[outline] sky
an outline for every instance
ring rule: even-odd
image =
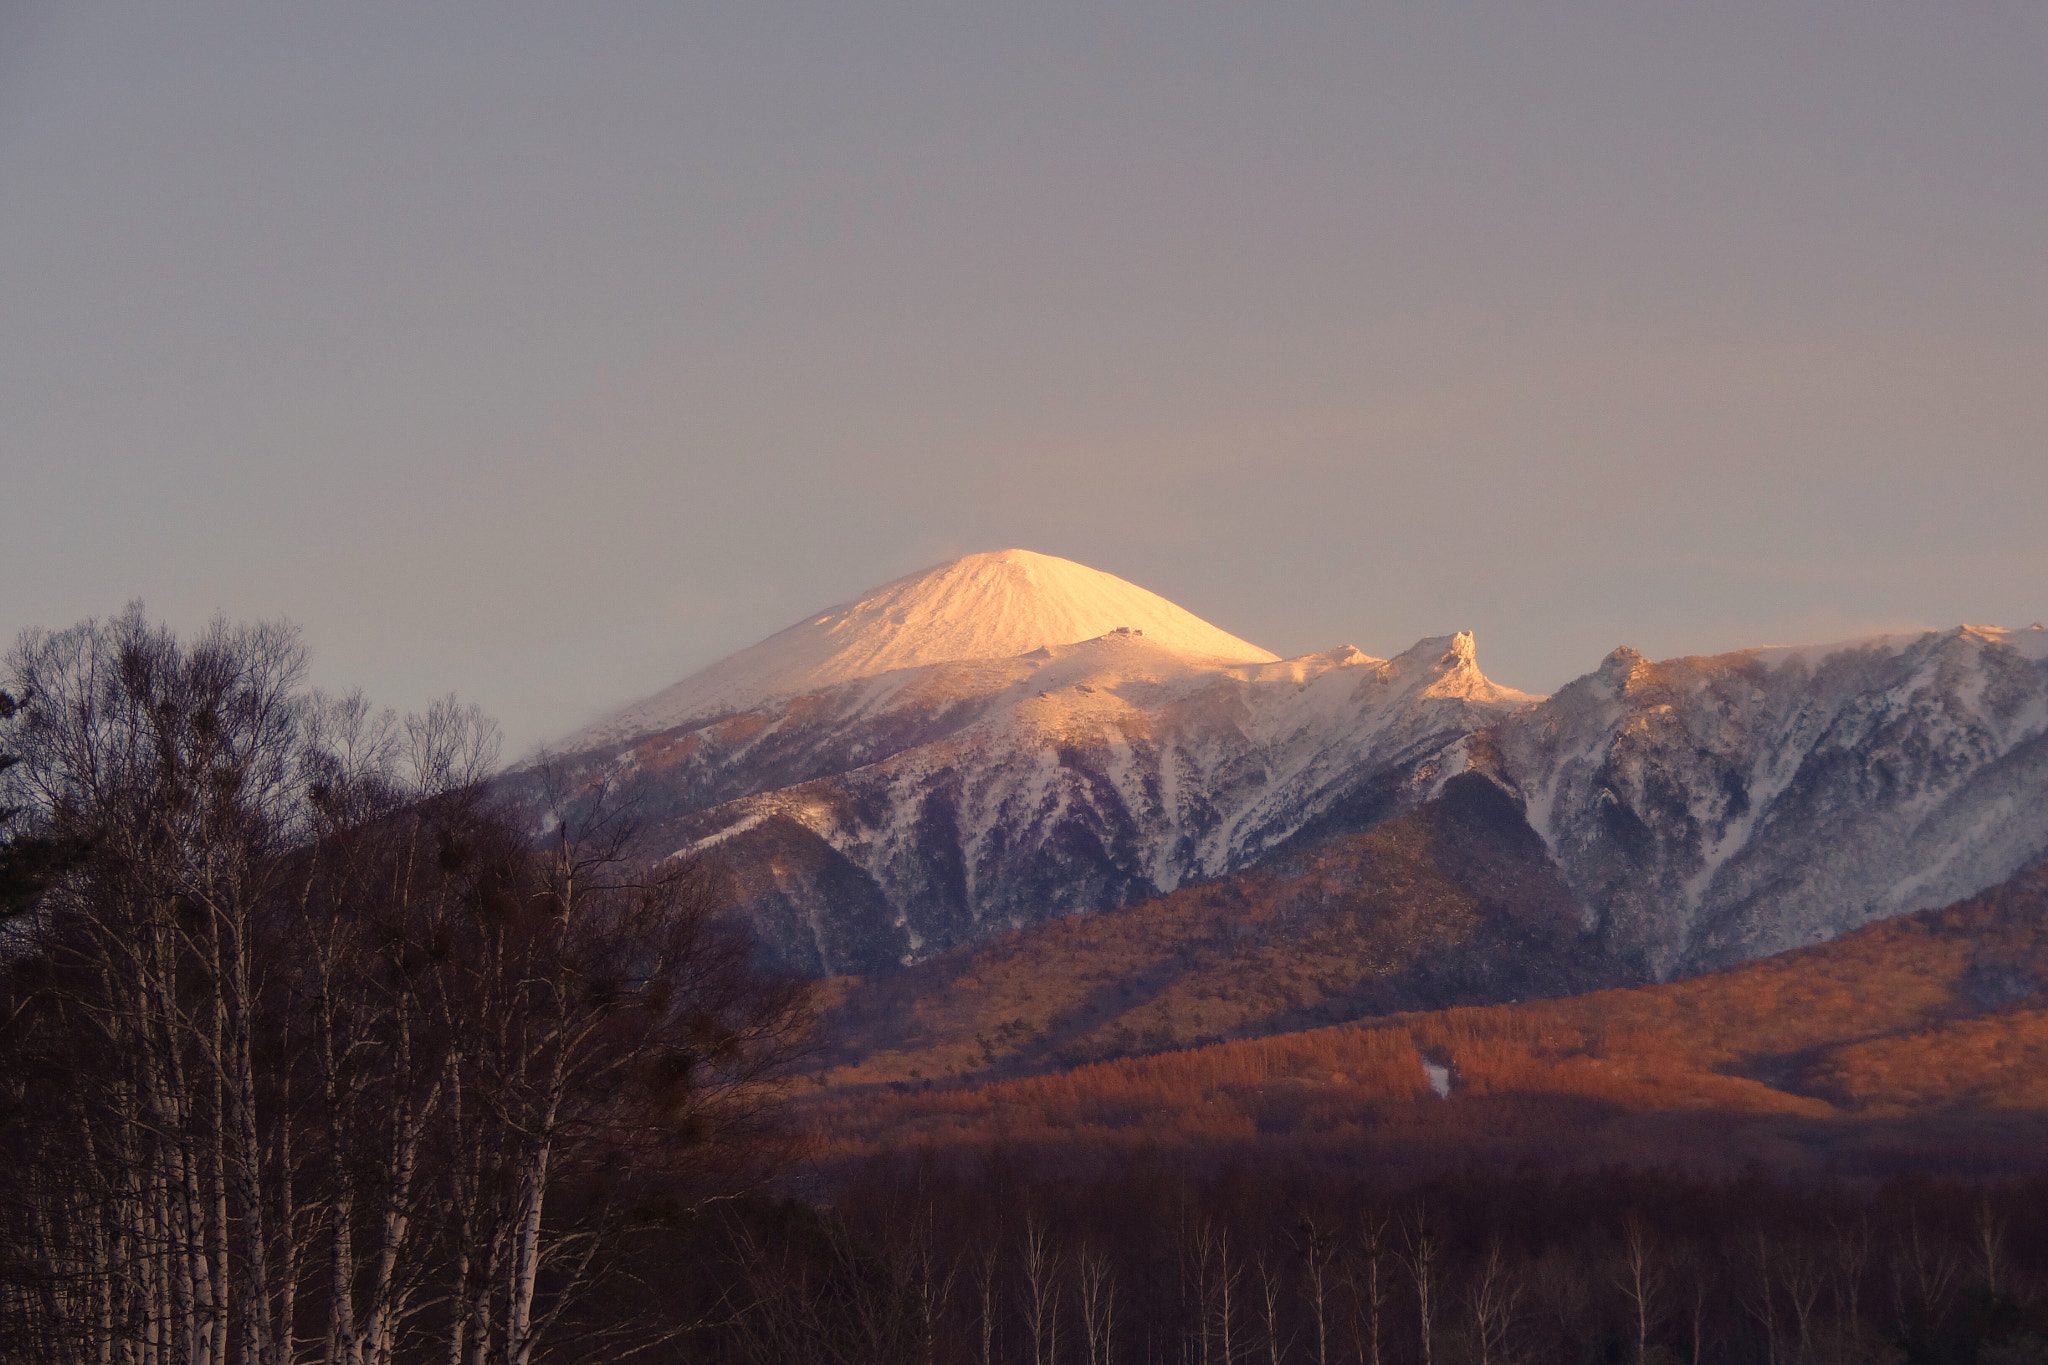
[[[185,630],[214,615],[298,621],[322,683],[410,709],[451,690],[499,716],[514,751],[560,734],[863,589],[969,551],[1023,546],[1116,573],[1282,655],[1348,644],[1385,656],[1423,636],[1470,628],[1490,677],[1549,692],[1625,643],[1656,657],[1965,622],[2023,625],[2048,616],[2048,13],[2040,0],[1671,5],[1478,3],[566,4],[562,3],[0,4],[0,637],[144,604]]]

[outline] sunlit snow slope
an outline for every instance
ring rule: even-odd
[[[1254,863],[1293,840],[1369,827],[1420,802],[1436,784],[1442,756],[1465,736],[1535,699],[1488,682],[1474,664],[1470,635],[1434,638],[1389,661],[1345,649],[1268,664],[1225,665],[1119,632],[971,671],[938,665],[832,689],[759,724],[713,728],[683,756],[653,740],[635,751],[634,761],[678,774],[649,782],[671,792],[690,770],[727,771],[732,745],[769,745],[789,727],[817,736],[806,757],[837,744],[923,728],[921,743],[874,747],[872,761],[721,804],[667,825],[678,853],[710,853],[731,870],[763,936],[791,961],[816,971],[854,970],[903,961],[1059,915],[1109,908]]]
[[[648,855],[698,854],[724,867],[771,960],[807,973],[873,971],[1054,917],[1122,906],[1382,823],[1433,799],[1452,776],[1471,771],[1505,792],[1581,904],[1583,929],[1618,970],[1648,979],[1710,968],[1834,936],[1874,919],[1963,898],[2048,855],[2048,632],[1978,627],[1653,662],[1626,648],[1548,700],[1496,685],[1479,672],[1470,635],[1432,637],[1385,661],[1347,647],[1282,661],[1140,588],[1066,560],[1010,550],[968,557],[884,586],[811,618],[622,712],[560,746],[553,768],[574,804],[630,791]],[[538,800],[537,774],[507,780]]]
[[[885,672],[939,663],[1015,657],[1036,649],[1071,644],[1124,628],[1176,652],[1231,662],[1267,662],[1277,657],[1204,621],[1164,598],[1110,574],[1053,556],[1011,549],[969,555],[885,584],[848,603],[830,607],[615,714],[562,742],[565,752],[670,727],[691,719],[751,709],[770,701]]]
[[[1250,863],[1290,840],[1366,827],[1421,800],[1437,777],[1437,759],[1468,734],[1537,699],[1493,684],[1478,671],[1470,635],[1435,637],[1388,661],[1346,647],[1283,661],[1122,580],[1066,561],[1018,550],[971,556],[882,587],[788,629],[563,743],[553,763],[575,793],[632,792],[650,853],[702,852],[729,868],[771,956],[800,971],[870,970],[1056,915],[1116,906]]]

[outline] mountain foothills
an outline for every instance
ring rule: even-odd
[[[1076,914],[1150,905],[1057,933],[1120,937],[1122,992],[1168,997],[1145,1007],[1100,998],[1068,1020],[1070,1055],[1103,1055],[1144,1037],[1232,1036],[1365,1013],[1568,992],[1708,970],[1836,936],[1877,918],[1944,905],[2001,882],[2048,852],[2048,633],[1979,627],[1654,662],[1624,648],[1549,699],[1514,691],[1482,675],[1469,633],[1431,638],[1388,660],[1345,647],[1283,661],[1118,578],[1063,560],[1014,549],[956,559],[826,610],[578,733],[507,783],[545,822],[598,802],[631,804],[646,854],[697,858],[723,868],[771,963],[804,974],[965,971],[990,941]],[[1227,938],[1240,965],[1275,924],[1301,926],[1324,955],[1243,1019],[1192,1025],[1202,975],[1164,965]]]
[[[980,978],[948,1000],[913,992],[898,1046],[822,1072],[805,1106],[824,1164],[845,1169],[893,1149],[957,1160],[999,1143],[1066,1172],[1093,1171],[1145,1151],[1184,1164],[1361,1172],[1396,1181],[1448,1170],[1655,1168],[1734,1175],[1745,1170],[1876,1179],[1909,1171],[1965,1178],[2038,1174],[2048,1131],[2048,868],[2033,869],[1948,908],[1889,918],[1828,942],[1685,980],[1540,1001],[1404,1013],[1133,1058],[1112,1058],[1048,1073],[1026,1053],[953,1083],[934,1082],[959,1056],[938,1003],[969,1011],[973,994],[999,994],[1007,1010],[1061,970],[1015,959],[983,961]]]

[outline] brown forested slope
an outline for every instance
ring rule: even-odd
[[[1399,1168],[1472,1162],[1639,1163],[1875,1172],[1911,1167],[1974,1173],[2042,1168],[2048,1154],[2048,871],[2038,869],[1951,908],[1883,921],[1840,940],[1690,980],[1548,1001],[1412,1013],[976,1085],[821,1085],[806,1107],[828,1164],[892,1149],[977,1150],[997,1140],[1071,1157],[1150,1146],[1200,1156],[1252,1155]],[[1439,1099],[1429,1087],[1425,1061],[1447,1068],[1451,1095]]]
[[[1125,908],[1044,924],[889,975],[831,981],[824,1070],[831,1085],[1009,1076],[1409,1010],[1570,994],[1640,978],[1604,955],[1583,925],[1583,911],[1512,802],[1484,778],[1460,777],[1447,784],[1440,798],[1386,825],[1299,851],[1257,868]]]

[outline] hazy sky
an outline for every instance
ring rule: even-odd
[[[1844,635],[1873,626],[2048,617],[2048,7],[2040,0],[1710,4],[683,4],[0,4],[0,638],[144,601],[175,623],[284,614],[303,624],[323,681],[408,707],[451,688],[496,712],[516,747],[559,733],[856,591],[961,552],[1021,545],[1119,573],[1281,654],[1352,643],[1377,655],[1469,627],[1492,677],[1549,691],[1624,642],[1657,656]]]

